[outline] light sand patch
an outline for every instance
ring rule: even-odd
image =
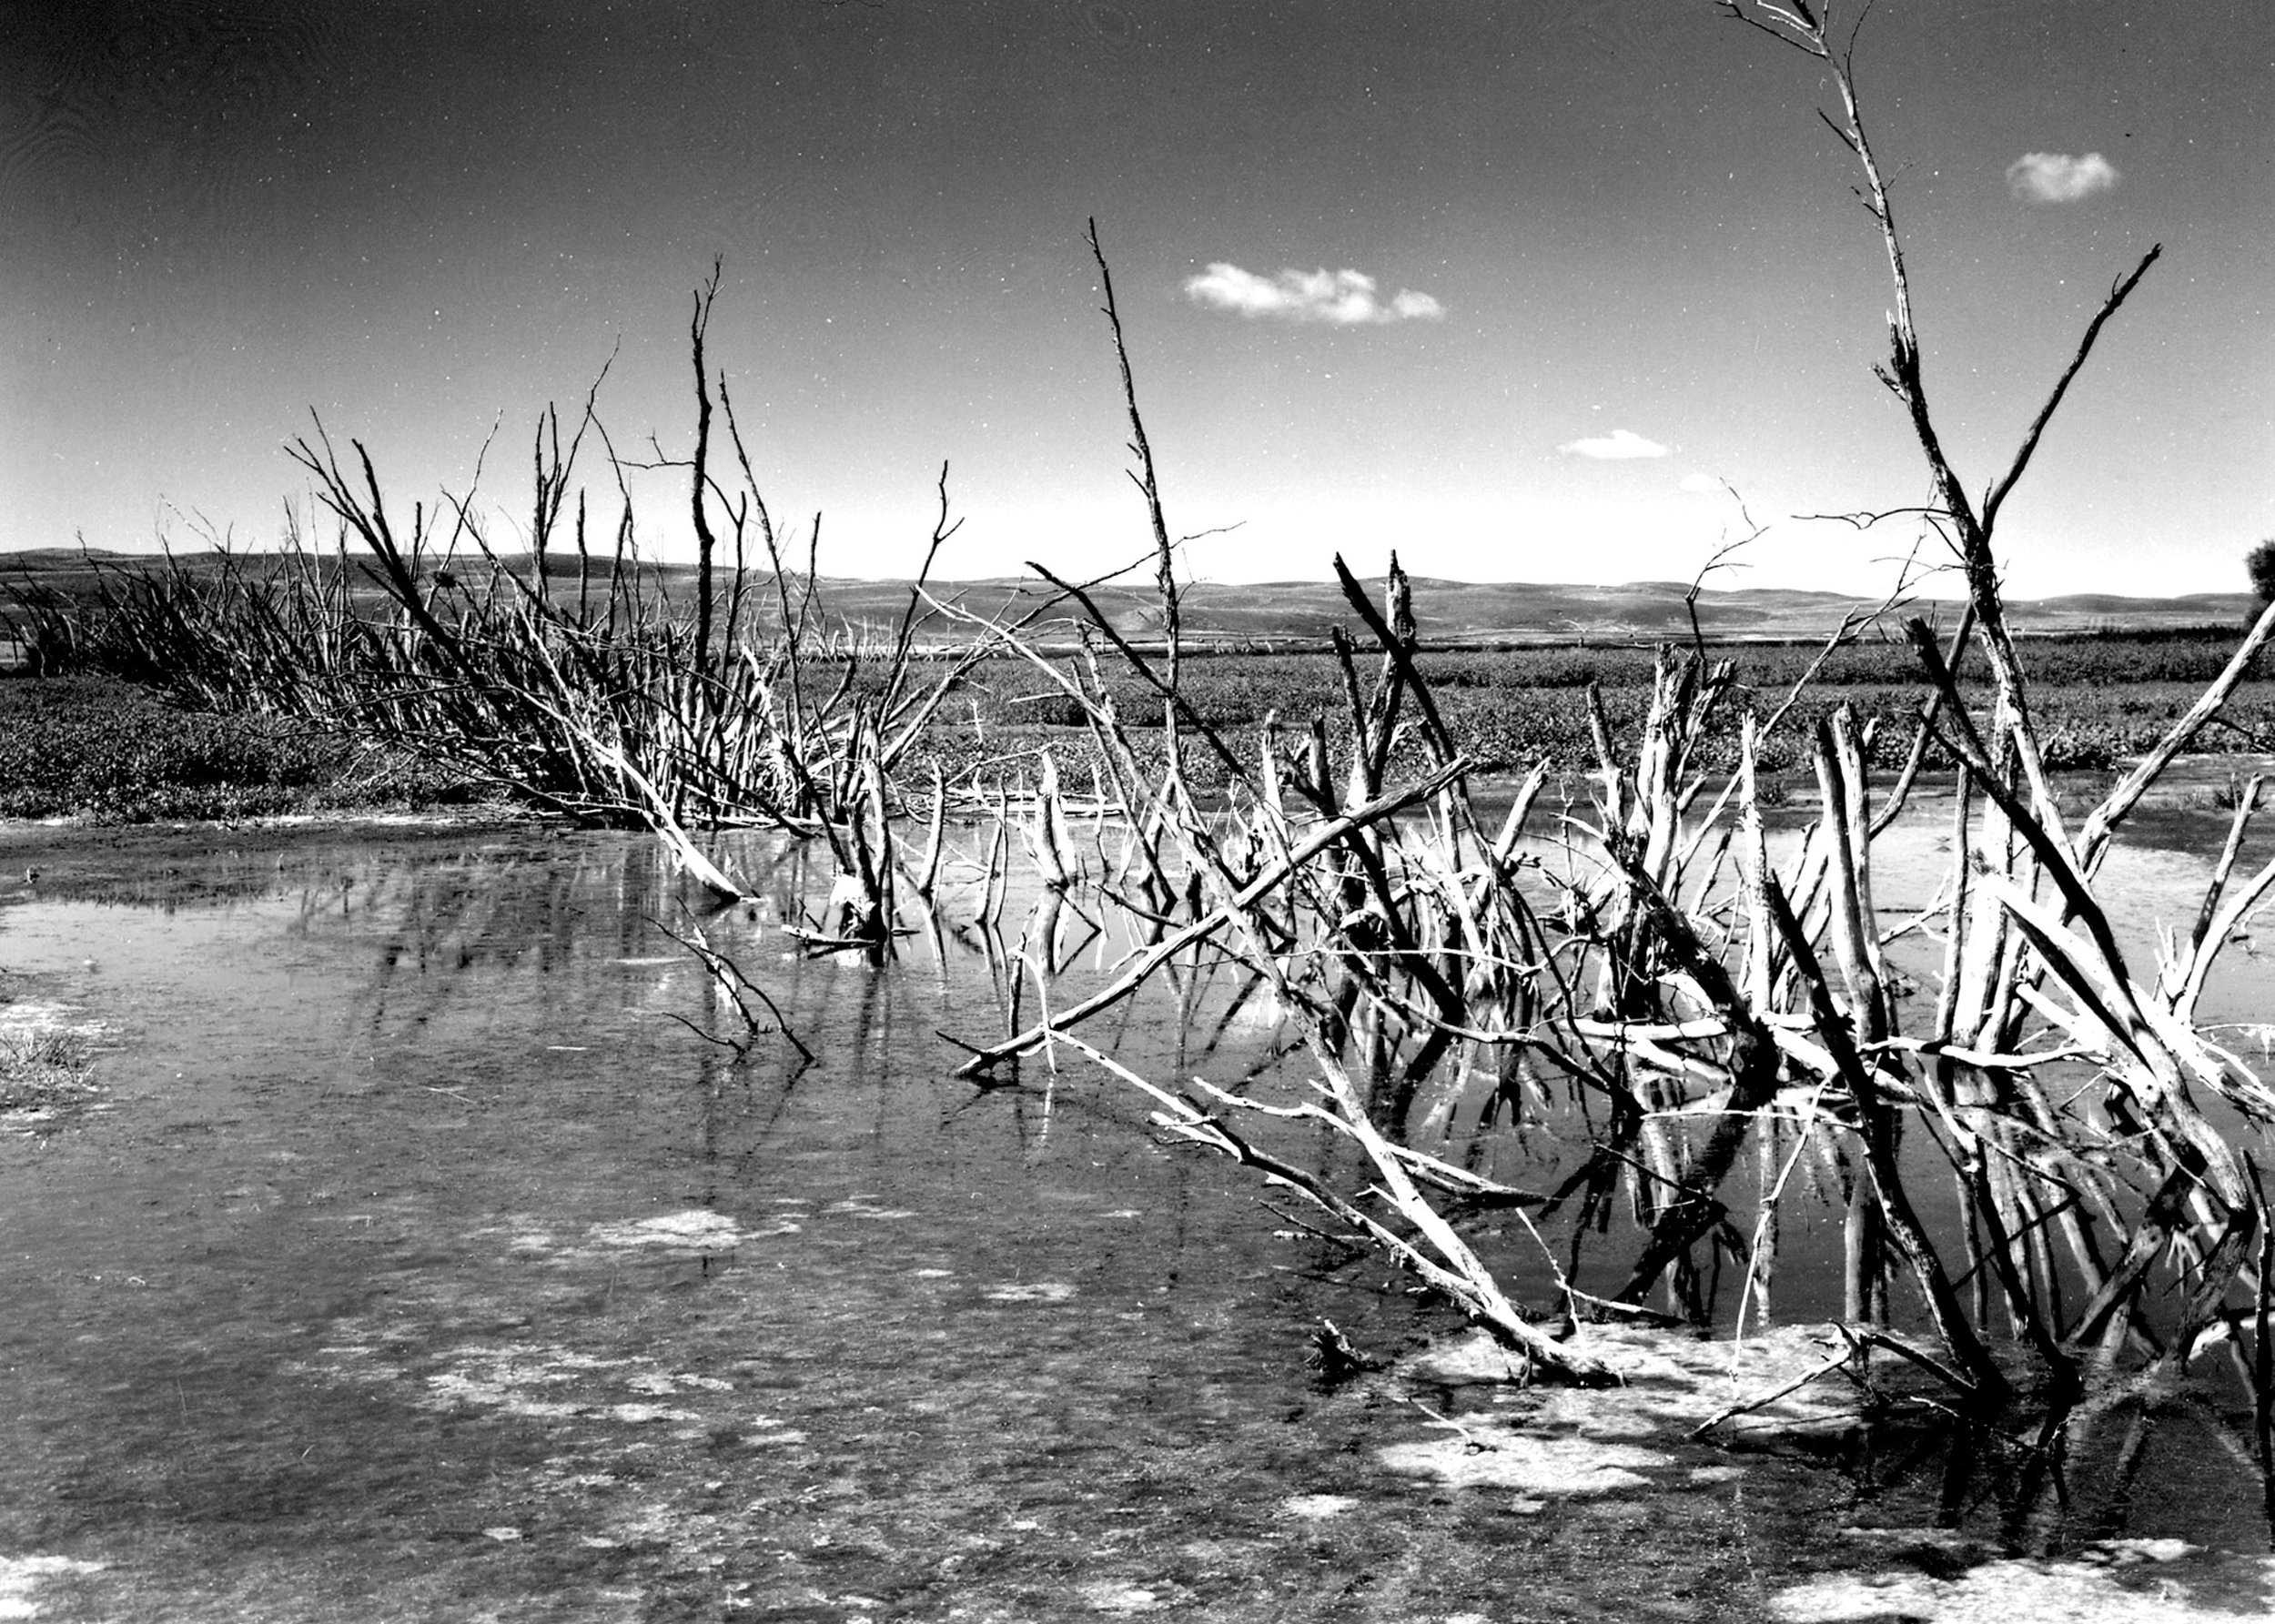
[[[56,1001],[24,999],[5,1004],[5,1021],[0,1023],[0,1029],[32,1036],[60,1034],[93,1041],[106,1036],[110,1029],[102,1022],[84,1017],[75,1020],[72,1007]]]
[[[2263,1620],[2275,1615],[2275,1558],[2193,1554],[2176,1557],[2146,1556],[2140,1548],[2175,1546],[2178,1541],[2120,1541],[2091,1548],[2062,1560],[1992,1560],[1950,1579],[1909,1571],[1828,1576],[1779,1591],[1768,1599],[1769,1616],[1786,1624],[1855,1624],[1897,1619],[1926,1624],[2065,1624],[2089,1619],[2095,1624],[2207,1624],[2228,1619]],[[2150,1564],[2161,1569],[2151,1576],[2139,1570]]]
[[[1125,1615],[1155,1611],[1166,1605],[1162,1596],[1152,1589],[1112,1582],[1101,1582],[1081,1586],[1077,1592],[1088,1607],[1102,1612]]]
[[[1817,1327],[1780,1327],[1732,1345],[1632,1326],[1583,1326],[1573,1342],[1622,1372],[1626,1385],[1612,1388],[1542,1387],[1497,1393],[1493,1411],[1456,1408],[1451,1426],[1424,1439],[1389,1446],[1378,1453],[1390,1469],[1459,1484],[1510,1488],[1526,1499],[1607,1496],[1656,1485],[1705,1488],[1740,1477],[1744,1467],[1723,1461],[1702,1467],[1689,1449],[1692,1430],[1734,1405],[1761,1397],[1822,1367],[1839,1343]],[[1521,1364],[1482,1332],[1444,1340],[1396,1366],[1392,1383],[1423,1381],[1462,1388],[1518,1382],[1524,1375]],[[1845,1427],[1856,1424],[1858,1396],[1847,1381],[1835,1374],[1813,1382],[1726,1425],[1752,1435]]]
[[[988,1300],[1005,1304],[1058,1303],[1069,1300],[1077,1295],[1077,1288],[1070,1284],[1060,1282],[1034,1282],[1007,1285],[990,1289],[982,1295]]]
[[[626,1384],[636,1392],[661,1397],[693,1391],[733,1391],[733,1384],[728,1380],[690,1373],[669,1373],[658,1371],[635,1375]]]
[[[560,1419],[583,1415],[605,1416],[624,1422],[696,1419],[693,1413],[648,1403],[622,1401],[608,1394],[559,1393],[563,1387],[620,1383],[636,1392],[653,1392],[653,1387],[640,1385],[659,1373],[637,1367],[646,1361],[602,1358],[551,1345],[518,1343],[500,1346],[468,1345],[443,1355],[454,1367],[426,1377],[430,1407],[485,1408],[531,1419]]]
[[[1620,1371],[1625,1386],[1595,1389],[1539,1388],[1530,1402],[1535,1423],[1606,1438],[1682,1436],[1731,1406],[1758,1398],[1822,1367],[1843,1346],[1828,1328],[1813,1326],[1778,1326],[1734,1344],[1633,1326],[1582,1326],[1572,1342]],[[1853,1426],[1861,1413],[1857,1390],[1839,1374],[1821,1377],[1728,1424],[1726,1436],[1813,1431]],[[1481,1331],[1445,1340],[1399,1364],[1395,1375],[1455,1386],[1522,1379],[1516,1360]],[[1908,1369],[1885,1355],[1875,1363],[1875,1380],[1884,1388],[1904,1385]]]
[[[1491,1421],[1464,1421],[1465,1433],[1385,1447],[1377,1455],[1390,1469],[1407,1475],[1436,1478],[1454,1486],[1509,1488],[1530,1496],[1587,1497],[1646,1488],[1652,1481],[1644,1473],[1669,1470],[1674,1463],[1669,1455],[1632,1446],[1573,1437],[1530,1432]]]
[[[455,1370],[430,1375],[425,1378],[430,1399],[426,1408],[483,1408],[532,1419],[557,1419],[575,1417],[582,1407],[571,1402],[538,1400],[530,1397],[514,1383]]]
[[[800,1233],[800,1224],[784,1215],[748,1226],[727,1214],[699,1208],[591,1225],[581,1237],[564,1236],[551,1219],[534,1214],[516,1213],[470,1232],[470,1237],[502,1245],[507,1254],[516,1258],[579,1265],[625,1254],[717,1256],[733,1252],[751,1240]]]
[[[587,1234],[592,1245],[619,1248],[673,1248],[705,1252],[732,1251],[746,1238],[746,1233],[733,1218],[706,1209],[693,1209],[643,1219],[593,1226]],[[784,1221],[763,1233],[773,1235],[796,1233],[798,1226]]]
[[[854,1197],[834,1203],[822,1209],[825,1215],[857,1217],[873,1221],[894,1221],[912,1218],[917,1215],[912,1210],[888,1207],[879,1205],[871,1197]]]
[[[1452,1385],[1494,1382],[1522,1382],[1525,1374],[1521,1361],[1483,1332],[1470,1332],[1434,1342],[1399,1365],[1400,1375]]]
[[[1315,1494],[1292,1497],[1281,1502],[1281,1510],[1289,1516],[1306,1520],[1322,1520],[1341,1515],[1358,1503],[1353,1498],[1330,1494]]]
[[[56,1556],[0,1557],[0,1619],[31,1619],[40,1616],[35,1594],[41,1587],[56,1579],[104,1571],[106,1564]]]
[[[312,1358],[288,1361],[282,1367],[290,1374],[318,1378],[345,1379],[363,1385],[378,1386],[409,1378],[409,1367],[395,1359],[381,1357],[380,1350],[373,1345],[359,1343],[335,1343],[319,1347]]]
[[[627,1256],[669,1259],[676,1256],[713,1257],[733,1255],[751,1241],[801,1233],[801,1224],[784,1215],[748,1226],[727,1215],[701,1208],[591,1225],[581,1236],[563,1236],[547,1219],[531,1214],[510,1214],[504,1222],[472,1230],[471,1237],[502,1245],[506,1255],[515,1259],[573,1266],[613,1260]]]
[[[608,1407],[605,1413],[612,1418],[628,1424],[638,1425],[667,1420],[689,1422],[700,1420],[701,1417],[693,1411],[645,1403],[618,1403]]]
[[[2174,1562],[2199,1553],[2201,1548],[2180,1539],[2143,1538],[2117,1539],[2101,1542],[2079,1555],[2081,1560],[2127,1566],[2148,1562]]]
[[[414,1382],[420,1390],[416,1402],[427,1409],[488,1411],[526,1419],[554,1422],[581,1417],[634,1425],[702,1422],[703,1413],[669,1399],[733,1391],[733,1383],[720,1377],[661,1369],[646,1357],[606,1357],[546,1343],[464,1344],[431,1354],[419,1352],[416,1328],[407,1327],[391,1348],[381,1341],[345,1340],[324,1345],[311,1357],[287,1366],[296,1375],[378,1387]],[[367,1337],[370,1328],[356,1321],[349,1334]]]

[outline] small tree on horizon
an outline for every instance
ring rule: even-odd
[[[2252,589],[2262,604],[2275,602],[2275,538],[2270,538],[2258,542],[2246,556],[2245,563]]]

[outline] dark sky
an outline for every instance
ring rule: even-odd
[[[529,428],[545,401],[578,402],[614,351],[600,409],[620,449],[685,453],[693,423],[685,338],[692,288],[724,260],[712,343],[776,511],[824,518],[825,571],[905,574],[920,557],[942,461],[966,524],[945,573],[1003,573],[1031,558],[1079,570],[1143,550],[1144,517],[1122,477],[1125,424],[1082,225],[1095,214],[1109,254],[1170,510],[1194,574],[1225,580],[1320,575],[1338,548],[1371,570],[1391,545],[1419,571],[1475,579],[1622,580],[1689,576],[1736,519],[1724,480],[1770,529],[1731,584],[1876,588],[1913,532],[1801,522],[1788,516],[1914,504],[1925,489],[1901,413],[1872,378],[1889,292],[1845,156],[1813,114],[1825,89],[1811,63],[1716,16],[1707,0],[1575,0],[1572,4],[805,1],[0,4],[0,546],[195,544],[200,523],[268,546],[303,489],[279,447],[310,420],[367,443],[399,502],[466,489],[484,439],[499,425],[479,495],[503,545],[527,506]],[[2275,10],[2260,0],[2200,0],[2184,12],[2080,0],[1884,0],[1863,29],[1858,69],[1908,235],[1932,388],[1969,482],[1991,480],[2103,293],[2156,241],[2166,257],[2114,326],[2005,519],[2017,592],[2237,588],[2241,552],[2275,529]],[[683,544],[679,497],[654,490],[642,539],[667,552]]]

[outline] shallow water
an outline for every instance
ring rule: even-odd
[[[2264,1524],[2217,1469],[2170,1472],[2122,1521],[2053,1559],[2010,1559],[1997,1507],[1939,1531],[1935,1450],[1807,1414],[1732,1448],[1684,1437],[1711,1408],[1820,1356],[1799,1332],[1762,1340],[1734,1377],[1716,1348],[1665,1337],[1619,1346],[1637,1385],[1611,1397],[1510,1393],[1442,1361],[1318,1389],[1301,1356],[1320,1315],[1387,1359],[1452,1331],[1374,1265],[1339,1269],[1234,1167],[1152,1143],[1135,1095],[1030,1062],[1018,1087],[976,1093],[938,1030],[982,1042],[1004,1030],[1010,969],[976,934],[909,939],[896,965],[793,958],[769,920],[739,913],[705,925],[777,999],[819,1060],[800,1069],[772,1042],[744,1063],[687,1030],[729,1019],[659,919],[682,929],[678,886],[644,839],[519,830],[39,837],[40,881],[0,897],[0,991],[103,1023],[107,1111],[0,1139],[0,1618],[221,1619],[1033,1619],[1147,1613],[1220,1619],[1795,1619],[2008,1616],[2261,1617],[2270,1574]],[[1223,1022],[1233,980],[1198,974],[1184,1013],[1171,989],[1106,1019],[1117,1049],[1140,1068],[1237,1075],[1271,1038],[1252,1008]],[[1053,999],[1074,997],[1120,947],[1068,920]],[[741,854],[787,910],[805,883],[798,856],[754,838]]]

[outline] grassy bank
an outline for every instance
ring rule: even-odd
[[[273,717],[195,711],[172,703],[149,690],[109,677],[92,675],[48,679],[0,678],[0,818],[75,817],[106,822],[233,819],[309,812],[422,809],[468,804],[483,798],[484,790],[399,752],[379,751],[327,736],[307,724]]]
[[[0,679],[0,816],[126,822],[459,807],[488,799],[487,789],[407,751],[348,742],[290,718],[194,710],[116,676]],[[1594,683],[1615,734],[1638,725],[1650,694],[1653,649],[1634,646],[1422,653],[1419,660],[1458,746],[1475,758],[1526,765],[1544,758],[1568,772],[1594,766],[1586,692]],[[2048,767],[2104,769],[2149,750],[2186,710],[2234,650],[2230,633],[2206,630],[2035,639],[2027,647]],[[1077,770],[1088,760],[1091,739],[1079,707],[1019,659],[988,659],[964,677],[921,749],[939,760],[949,780],[984,775],[1046,744]],[[1252,739],[1270,714],[1294,732],[1324,712],[1331,731],[1348,728],[1340,665],[1330,654],[1289,653],[1207,657],[1188,663],[1181,682],[1198,712],[1229,737]],[[1803,721],[1844,701],[1876,728],[1873,756],[1883,766],[1901,762],[1925,690],[1908,650],[1876,641],[1838,651],[1799,705]],[[1818,651],[1814,644],[1747,644],[1733,650],[1740,686],[1764,714],[1780,703]],[[2256,678],[2239,690],[2221,725],[2199,737],[2202,751],[2257,752],[2275,742],[2275,689]],[[1802,767],[1810,728],[1784,729],[1759,762],[1769,772]],[[1158,713],[1158,700],[1127,671],[1109,679],[1118,710],[1132,719]],[[1709,739],[1704,758],[1724,767],[1735,735]],[[1194,776],[1209,779],[1211,762],[1196,751]]]

